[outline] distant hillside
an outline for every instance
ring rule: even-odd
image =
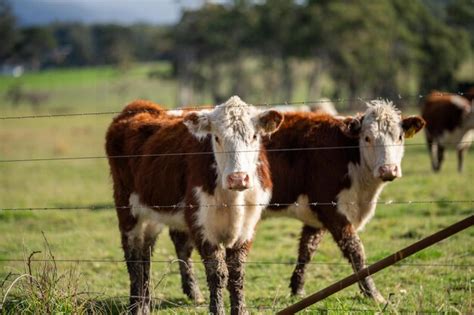
[[[199,0],[184,0],[180,1],[168,0],[161,0],[157,1],[149,0],[136,0],[132,1],[122,0],[103,0],[99,1],[81,0],[70,0],[66,1],[48,0],[15,0],[10,2],[21,25],[42,25],[57,21],[66,22],[80,22],[88,24],[97,23],[107,23],[130,24],[141,22],[156,24],[171,24],[177,22],[179,18],[182,6],[189,7],[194,7],[199,5],[203,2]]]

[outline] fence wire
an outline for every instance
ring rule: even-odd
[[[199,208],[217,208],[246,207],[297,207],[320,206],[326,206],[351,205],[369,204],[378,205],[399,205],[404,204],[408,205],[419,204],[461,204],[474,203],[474,199],[470,200],[412,200],[404,201],[400,200],[374,201],[366,201],[368,202],[358,201],[340,202],[336,201],[324,202],[316,202],[300,203],[296,202],[290,203],[259,203],[229,204],[225,203],[219,204],[185,204],[181,203],[170,205],[150,205],[138,207],[126,206],[103,205],[97,206],[69,206],[47,207],[19,207],[15,208],[11,207],[0,207],[0,211],[50,211],[57,210],[61,211],[74,210],[93,210],[124,209],[124,210],[133,208],[136,209],[168,209]]]
[[[33,259],[29,260],[25,258],[0,258],[0,262],[13,262],[30,263],[41,262],[68,263],[79,263],[83,264],[98,263],[114,264],[123,263],[134,263],[171,264],[179,262],[179,259],[169,260],[136,260],[114,259],[63,259],[59,258],[49,259]],[[238,262],[247,265],[285,265],[287,266],[304,265],[340,266],[345,266],[350,267],[349,262],[309,262],[305,263],[296,261],[256,261],[252,261]],[[455,267],[457,268],[474,267],[474,264],[465,263],[398,263],[394,266],[404,266],[425,268],[434,267]],[[195,263],[211,264],[216,262],[213,261],[197,260]],[[376,261],[367,261],[368,265]]]
[[[326,99],[315,100],[293,101],[283,101],[270,103],[266,102],[255,103],[250,105],[258,107],[271,107],[283,105],[307,105],[325,103],[335,103],[358,102],[364,103],[373,100],[387,99],[389,98],[377,97],[359,97],[355,98],[348,98]],[[47,114],[16,116],[0,116],[0,120],[36,119],[41,118],[79,117],[89,116],[110,115],[121,114],[124,111],[104,111],[102,112],[88,112],[55,114],[51,113]],[[187,111],[207,109],[211,109],[215,107],[214,105],[209,105],[199,106],[195,105],[193,106],[189,106],[171,109],[167,108],[162,108],[163,111],[169,111],[182,110]],[[410,94],[402,95],[401,93],[397,93],[396,100],[411,99],[411,100],[416,99],[420,100],[432,94]],[[450,95],[457,95],[462,96],[466,93],[459,91],[455,92],[437,92],[433,94],[437,96]],[[148,112],[147,110],[141,109],[136,111],[129,111],[126,113]]]
[[[36,162],[47,161],[58,161],[81,160],[104,159],[138,158],[147,157],[158,157],[181,156],[206,155],[241,153],[245,153],[260,152],[260,150],[237,150],[233,151],[228,151],[216,152],[212,151],[194,152],[173,152],[167,153],[145,154],[117,155],[106,156],[106,155],[89,156],[55,157],[36,158],[16,159],[6,159],[0,160],[0,163]],[[340,146],[318,147],[280,148],[282,149],[267,149],[264,151],[268,153],[281,152],[294,152],[309,151],[330,150],[353,149],[358,149],[368,147],[399,147],[426,146],[426,143],[406,143],[402,144],[398,144],[370,145],[372,146],[364,145]],[[447,146],[451,145],[470,144],[472,141],[462,141],[454,143],[443,143]]]

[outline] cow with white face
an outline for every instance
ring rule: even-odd
[[[283,115],[273,110],[260,111],[235,96],[211,110],[187,113],[183,116],[169,114],[150,102],[137,101],[126,107],[121,115],[115,118],[108,131],[106,147],[114,183],[114,195],[124,250],[131,282],[130,301],[133,312],[149,312],[149,282],[150,258],[155,240],[163,225],[169,225],[171,237],[176,246],[183,283],[183,291],[191,298],[198,302],[203,299],[192,273],[191,252],[194,244],[198,249],[205,265],[210,294],[210,313],[224,314],[223,289],[227,285],[230,292],[232,314],[239,314],[245,311],[243,288],[244,276],[244,263],[254,235],[255,228],[265,204],[270,200],[272,186],[267,159],[261,136],[269,135],[278,129],[283,119]],[[139,157],[117,159],[113,156],[124,156],[143,155]]]
[[[285,122],[266,144],[267,149],[274,150],[296,146],[321,149],[314,151],[310,150],[298,153],[300,162],[295,162],[294,152],[289,151],[268,155],[272,173],[273,189],[271,204],[294,204],[299,206],[282,207],[272,206],[264,215],[273,216],[287,216],[297,218],[305,224],[301,235],[298,258],[298,263],[292,276],[290,286],[293,294],[302,294],[303,290],[305,269],[323,237],[326,231],[330,232],[343,254],[357,272],[365,267],[365,255],[363,246],[356,231],[362,230],[375,213],[376,202],[386,182],[402,176],[401,162],[404,154],[404,139],[411,137],[424,127],[424,121],[418,116],[403,117],[390,101],[375,100],[368,103],[366,111],[358,116],[339,119],[327,115],[285,114]],[[367,277],[358,283],[364,294],[380,302],[385,300],[376,288],[371,278]]]

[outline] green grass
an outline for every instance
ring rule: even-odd
[[[26,259],[32,251],[41,251],[35,258],[50,258],[43,237],[43,232],[56,259],[80,259],[119,260],[123,257],[115,212],[111,210],[71,210],[67,211],[0,211],[0,259],[20,258],[20,262],[0,262],[0,302],[14,279],[27,271]],[[386,311],[395,313],[425,311],[472,313],[472,293],[474,261],[474,232],[471,228],[405,260],[412,265],[395,265],[373,276],[379,289],[391,302]],[[112,204],[111,182],[106,159],[94,160],[0,163],[0,208],[29,207],[93,206]],[[25,78],[27,87],[38,90],[48,85],[42,81],[64,82],[65,88],[54,90],[54,97],[38,110],[44,112],[57,111],[76,112],[95,110],[119,110],[130,100],[141,96],[173,104],[176,82],[156,79],[151,81],[146,78],[147,71],[153,64],[130,70],[129,74],[118,74],[107,68],[78,70],[78,77],[88,74],[99,79],[83,85],[76,85],[74,71],[68,70],[34,74]],[[41,119],[5,120],[0,121],[0,159],[28,158],[32,157],[103,156],[104,133],[111,120],[111,115]],[[288,219],[272,219],[260,223],[249,261],[285,262],[289,264],[268,264],[248,263],[246,270],[246,297],[252,313],[275,313],[270,307],[278,309],[299,300],[289,296],[288,284],[295,260],[301,223]],[[373,262],[473,213],[473,203],[455,204],[440,202],[435,204],[379,205],[375,216],[361,234],[369,261]],[[57,261],[58,284],[47,290],[56,296],[54,312],[71,312],[74,306],[85,312],[110,313],[122,312],[127,305],[128,277],[124,264],[99,262],[78,263]],[[465,172],[461,175],[456,172],[455,153],[448,150],[445,164],[440,174],[431,173],[426,146],[407,146],[403,166],[404,177],[386,186],[380,200],[434,200],[473,199],[474,188],[472,184],[474,169],[472,150],[467,156]],[[181,292],[177,264],[157,262],[152,265],[152,278],[156,286],[153,293],[157,303],[156,308],[164,313],[206,313],[207,308],[194,306]],[[351,270],[331,238],[327,235],[313,261],[338,264],[313,264],[308,267],[306,293],[312,293],[350,274]],[[332,314],[360,310],[379,310],[380,306],[361,296],[355,285],[311,307],[311,311],[326,310]],[[43,310],[39,301],[30,293],[27,277],[18,280],[10,291],[5,313],[16,313],[21,305],[39,313]],[[158,241],[154,255],[156,261],[168,261],[175,258],[174,250],[165,230]],[[0,104],[1,116],[33,113],[32,109],[25,103],[14,109],[8,104]],[[34,261],[32,273],[37,277],[53,267]],[[131,84],[125,96],[112,93],[110,87],[125,83]],[[205,276],[201,263],[195,263],[201,289],[206,290]],[[78,302],[71,299],[71,284],[80,293]],[[406,143],[424,143],[422,134]],[[7,79],[1,78],[0,87],[9,84]],[[200,259],[195,252],[195,262]]]

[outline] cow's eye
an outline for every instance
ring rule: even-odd
[[[219,138],[216,136],[214,138],[216,142],[216,143],[220,144]]]
[[[257,134],[254,134],[253,136],[253,140],[257,140]]]
[[[367,135],[365,138],[365,142],[370,143],[370,139]]]

